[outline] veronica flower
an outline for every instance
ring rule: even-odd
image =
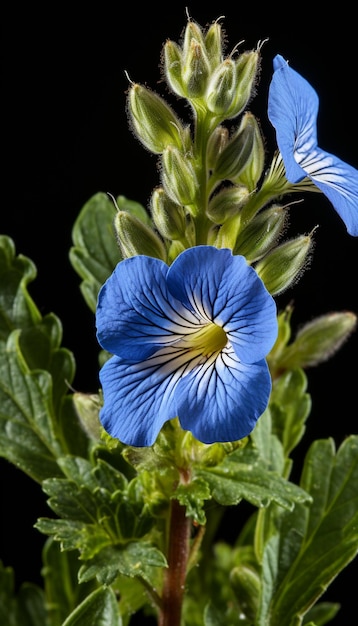
[[[196,438],[205,443],[235,441],[248,435],[267,405],[271,388],[271,380],[265,357],[274,343],[277,333],[276,307],[273,299],[254,270],[242,256],[233,256],[230,250],[203,245],[183,251],[169,267],[160,259],[139,255],[121,261],[100,291],[97,312],[97,335],[100,345],[114,356],[108,359],[100,372],[104,401],[100,414],[101,422],[108,433],[124,443],[136,446],[152,445],[164,423],[177,416],[183,429],[191,431]]]
[[[274,72],[269,91],[268,110],[268,115],[276,131],[277,141],[285,166],[287,179],[292,183],[296,183],[307,177],[326,195],[345,224],[349,233],[354,236],[358,236],[358,170],[335,156],[319,148],[317,142],[317,129],[316,124],[319,102],[318,95],[309,83],[299,74],[291,68],[281,55],[277,55],[274,59]]]

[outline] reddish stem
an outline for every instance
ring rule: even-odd
[[[180,626],[181,621],[182,605],[184,596],[187,567],[189,552],[189,546],[191,530],[191,522],[190,518],[186,516],[186,507],[182,506],[175,498],[171,502],[170,524],[168,552],[168,567],[165,572],[165,576],[163,588],[162,603],[158,626]]]

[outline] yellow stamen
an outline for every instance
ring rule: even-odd
[[[187,336],[186,340],[191,350],[197,350],[202,353],[203,356],[208,356],[216,352],[220,352],[224,348],[228,341],[227,336],[223,328],[213,323],[209,323],[197,331]]]

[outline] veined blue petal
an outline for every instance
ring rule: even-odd
[[[345,224],[349,233],[354,236],[358,236],[358,170],[335,156],[319,148],[317,142],[317,119],[319,100],[316,92],[307,81],[289,66],[282,56],[277,55],[274,60],[274,73],[269,90],[268,113],[269,118],[276,130],[277,143],[284,162],[287,179],[293,184],[308,176],[316,186],[326,195]]]
[[[288,65],[281,55],[277,55],[274,60],[274,72],[269,90],[268,109],[268,117],[276,130],[278,146],[285,165],[287,179],[294,184],[306,177],[306,172],[295,159],[295,152],[307,154],[317,146],[317,135],[316,124],[319,102],[317,93],[305,79]]]
[[[167,279],[168,288],[175,298],[183,303],[197,315],[214,322],[225,330],[238,356],[243,362],[251,363],[261,360],[271,349],[277,337],[276,305],[253,268],[248,265],[244,257],[238,255],[234,256],[229,249],[219,249],[209,246],[199,246],[188,250],[177,258],[169,269]],[[193,272],[194,265],[198,268]]]
[[[160,260],[142,256],[132,257],[119,264],[100,292],[97,315],[98,338],[101,345],[115,355],[106,362],[99,374],[105,402],[100,414],[101,422],[109,434],[127,444],[138,446],[152,445],[165,421],[178,416],[183,427],[205,442],[230,441],[247,436],[266,407],[271,387],[270,377],[264,358],[277,337],[276,305],[256,273],[241,256],[233,256],[230,250],[200,246],[186,250],[168,267]]]
[[[199,365],[186,376],[180,379],[176,391],[176,402],[180,422],[183,428],[191,431],[197,439],[205,443],[233,441],[246,437],[253,429],[257,420],[264,411],[267,405],[271,389],[271,380],[266,361],[262,360],[254,364],[249,365],[241,363],[232,348],[227,347],[217,359],[208,361]]]
[[[111,353],[123,357],[129,362],[137,362],[150,356],[162,345],[178,340],[176,333],[180,333],[182,328],[197,323],[196,318],[169,294],[166,284],[167,265],[159,259],[142,256],[134,256],[120,262],[100,290],[96,315],[97,337],[101,346]]]
[[[313,182],[327,197],[345,224],[348,232],[353,236],[358,236],[358,170],[357,170],[337,157],[318,148],[309,155],[306,155],[301,164]]]
[[[148,446],[153,444],[163,424],[168,420],[177,416],[176,398],[174,393],[178,382],[190,368],[195,368],[202,358],[200,354],[189,356],[187,352],[180,348],[172,347],[164,347],[153,356],[137,364],[128,363],[119,357],[113,356],[105,363],[100,372],[100,380],[102,384],[104,397],[104,404],[100,413],[100,419],[105,429],[110,435],[119,439],[125,444],[137,446]]]

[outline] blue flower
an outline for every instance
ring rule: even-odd
[[[162,260],[141,255],[122,260],[100,290],[96,317],[98,342],[112,355],[99,372],[105,401],[100,414],[101,423],[109,434],[127,444],[137,446],[151,446],[165,422],[177,416],[183,429],[191,431],[196,438],[204,443],[235,441],[248,435],[267,405],[271,389],[271,379],[265,358],[277,336],[276,305],[260,278],[242,256],[233,256],[230,250],[198,245],[182,252],[169,268]]]
[[[345,224],[349,233],[358,237],[358,170],[331,154],[318,147],[317,142],[317,129],[316,125],[319,101],[317,94],[310,84],[299,74],[291,68],[281,55],[277,55],[274,59],[274,72],[269,91],[268,110],[268,116],[276,131],[278,146],[284,162],[288,181],[294,184],[307,177],[326,195]]]

